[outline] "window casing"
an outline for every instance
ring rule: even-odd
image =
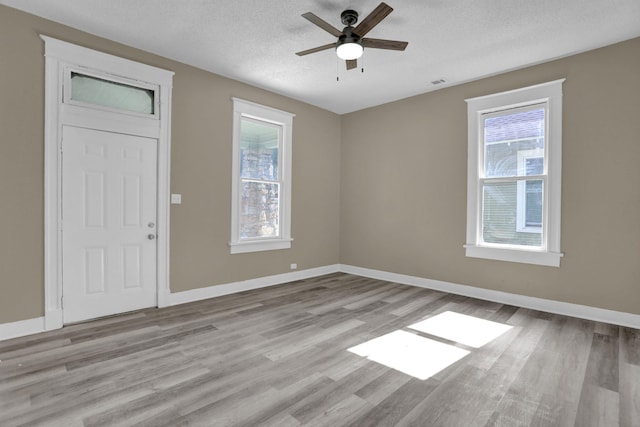
[[[290,230],[291,194],[291,155],[293,114],[239,99],[233,98],[234,108],[233,131],[232,224],[230,250],[231,254],[291,248],[292,240]]]
[[[521,89],[466,100],[468,108],[468,173],[467,196],[467,230],[466,255],[472,257],[553,266],[560,266],[560,241],[562,98],[563,79]]]

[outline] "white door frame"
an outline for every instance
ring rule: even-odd
[[[171,99],[173,72],[128,60],[41,35],[45,43],[45,136],[44,181],[45,197],[44,234],[45,253],[44,286],[45,298],[44,317],[46,330],[61,328],[63,324],[62,287],[62,226],[61,215],[62,209],[61,190],[62,174],[61,151],[63,116],[63,108],[75,107],[65,105],[63,89],[65,75],[70,67],[134,80],[146,85],[158,86],[159,110],[148,122],[148,130],[158,139],[157,244],[157,301],[158,307],[168,306],[170,293],[169,282],[169,241],[170,143]],[[122,114],[121,128],[126,129],[131,123],[127,115]],[[139,121],[139,117],[130,119]]]

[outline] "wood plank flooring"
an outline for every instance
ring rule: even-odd
[[[164,309],[151,309],[67,327],[56,331],[0,342],[0,426],[356,426],[640,426],[640,331],[339,273]],[[424,381],[357,355],[346,349],[398,330],[464,349],[470,354]],[[412,330],[409,325],[448,311],[511,325],[508,331],[479,349]]]

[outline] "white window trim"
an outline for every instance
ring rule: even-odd
[[[527,180],[519,180],[517,184],[516,223],[516,232],[539,234],[542,234],[542,227],[534,227],[526,225],[527,200],[526,196],[526,184]],[[526,163],[527,159],[544,158],[544,152],[541,148],[522,151],[517,152],[517,171],[519,176],[526,176]],[[545,177],[540,177],[541,180],[546,181]],[[547,185],[543,184],[543,189]]]
[[[233,254],[272,250],[287,249],[291,247],[291,189],[292,155],[292,126],[294,114],[233,97],[233,122],[232,193],[231,232],[230,253]],[[247,239],[241,240],[239,236],[240,189],[240,125],[242,116],[279,125],[282,129],[281,166],[281,179],[282,183],[279,196],[280,206],[280,236],[271,238]]]
[[[467,227],[466,256],[471,257],[559,267],[562,255],[560,247],[561,203],[562,126],[562,84],[565,78],[553,81],[505,92],[467,99],[468,121],[468,162],[467,197]],[[481,134],[482,124],[481,115],[497,111],[531,105],[537,103],[546,103],[548,113],[546,119],[547,133],[545,141],[545,156],[547,160],[547,184],[544,196],[543,231],[543,247],[529,249],[522,246],[493,245],[482,242],[481,235],[482,205],[480,172],[482,171],[483,149]]]

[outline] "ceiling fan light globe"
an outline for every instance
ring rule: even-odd
[[[346,60],[352,60],[357,59],[361,57],[363,53],[363,47],[360,43],[350,42],[348,43],[344,43],[339,45],[336,49],[337,56],[341,59]]]

